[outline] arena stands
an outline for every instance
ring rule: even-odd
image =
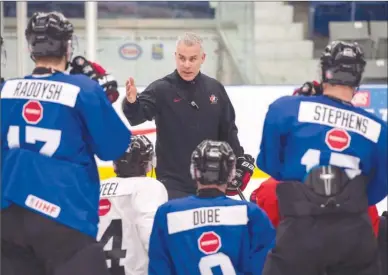
[[[387,28],[388,8],[388,2],[358,1],[351,2],[311,2],[310,5],[311,18],[310,27],[313,39],[325,41],[321,45],[330,40],[356,41],[361,45],[368,60],[365,76],[364,83],[387,83],[388,76],[387,75],[388,67],[387,69],[388,32]]]
[[[172,2],[168,1],[139,1],[123,2],[107,1],[98,3],[98,12],[99,18],[110,18],[114,17],[139,18],[193,18],[197,19],[206,18],[214,18],[214,9],[211,8],[208,1],[195,1],[191,2],[185,1],[176,1]],[[56,10],[62,12],[66,16],[70,18],[84,18],[85,14],[85,6],[83,2],[79,1],[36,1],[32,2],[28,2],[28,16],[31,16],[34,12]],[[16,5],[15,1],[4,2],[5,17],[16,17]]]
[[[101,62],[109,68],[108,62],[115,62],[121,65],[113,66],[112,70],[121,78],[121,71],[115,69],[126,64],[132,71],[148,65],[149,60],[143,60],[148,48],[152,47],[153,67],[162,74],[169,70],[171,64],[164,63],[163,51],[170,52],[170,47],[174,47],[172,40],[177,34],[187,30],[199,31],[204,34],[209,54],[205,67],[207,73],[230,84],[261,84],[272,85],[301,83],[308,79],[319,79],[318,59],[325,45],[331,40],[357,41],[363,48],[368,59],[365,83],[387,83],[387,47],[388,43],[387,30],[388,2],[352,1],[260,2],[246,2],[242,1],[230,2],[188,1],[136,1],[126,2],[106,1],[98,3],[98,18],[100,22],[99,42],[97,52]],[[28,17],[34,12],[55,10],[63,12],[67,17],[76,19],[79,37],[80,52],[84,50],[85,41],[82,35],[85,28],[85,3],[78,1],[28,1]],[[13,20],[16,15],[16,1],[7,1],[3,3],[4,10],[6,39],[11,48],[16,47],[15,33],[17,21]],[[136,76],[144,83],[150,83],[155,75],[144,76]],[[170,26],[166,32],[153,26],[166,25]],[[141,22],[147,21],[149,31],[143,31]],[[118,27],[114,32],[110,31],[117,21]],[[158,58],[155,50],[163,53]],[[9,51],[11,60],[15,52]],[[145,45],[147,38],[152,45]],[[8,70],[13,70],[11,63]],[[106,25],[103,21],[109,21]]]

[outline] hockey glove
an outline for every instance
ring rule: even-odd
[[[70,74],[83,74],[87,76],[93,80],[97,81],[104,90],[107,96],[109,101],[113,104],[118,99],[119,95],[118,88],[118,84],[112,75],[106,73],[105,69],[102,68],[99,64],[89,61],[85,58],[81,56],[76,56],[71,63],[71,67]]]
[[[117,100],[119,96],[118,88],[118,84],[117,82],[112,75],[108,74],[106,74],[97,78],[97,80],[102,88],[103,88],[108,98],[108,99],[112,104],[117,101]]]
[[[71,67],[70,74],[83,74],[92,79],[95,80],[97,76],[97,73],[90,62],[85,58],[81,56],[77,56],[76,58],[75,56],[70,64]]]
[[[293,95],[300,96],[308,96],[321,95],[323,92],[322,85],[316,81],[311,81],[313,82],[307,82],[302,85],[303,86],[299,88],[294,91]]]
[[[242,191],[244,191],[254,171],[254,159],[251,155],[245,154],[244,156],[237,158],[236,167],[236,175],[234,180],[230,183],[229,184],[226,191],[226,195],[231,196],[237,195],[238,194],[237,189],[238,188]]]

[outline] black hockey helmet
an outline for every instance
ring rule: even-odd
[[[349,43],[341,41],[334,41],[327,45],[320,59],[321,63],[322,77],[322,82],[337,85],[341,85],[353,87],[359,87],[366,63],[364,54],[360,46],[355,42]]]
[[[152,162],[154,154],[154,148],[152,142],[145,136],[143,135],[131,136],[131,142],[127,150],[123,156],[113,162],[114,171],[118,177],[127,177],[144,176],[151,170],[152,166]]]
[[[33,14],[28,23],[25,31],[25,35],[28,43],[31,54],[31,58],[34,60],[38,57],[61,57],[66,56],[68,61],[70,61],[73,50],[72,40],[74,31],[73,26],[63,14],[58,12],[51,12],[47,13],[39,12]]]
[[[192,154],[190,170],[192,178],[202,184],[218,184],[218,185],[230,183],[234,179],[235,175],[236,156],[228,143],[220,141],[204,140],[197,147]]]

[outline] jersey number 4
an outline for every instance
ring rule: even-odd
[[[126,258],[126,250],[122,249],[122,219],[116,219],[111,221],[111,222],[101,237],[100,242],[103,245],[106,259],[111,261],[110,274],[113,275],[125,275],[125,271],[124,266],[120,266],[120,259]],[[113,238],[111,250],[106,250],[105,246],[111,238],[112,240]]]
[[[38,141],[45,143],[39,151],[42,154],[51,157],[55,153],[58,148],[60,144],[61,138],[61,134],[62,134],[61,130],[56,130],[44,128],[33,126],[25,126],[25,142],[31,144],[36,144],[37,140]],[[20,148],[20,126],[10,126],[7,136],[8,146],[10,148]]]

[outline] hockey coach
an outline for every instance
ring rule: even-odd
[[[155,120],[157,130],[156,149],[157,164],[156,171],[157,177],[165,186],[168,191],[169,199],[185,197],[196,193],[196,186],[190,175],[189,167],[191,154],[198,144],[207,139],[225,141],[229,143],[238,158],[236,166],[236,177],[233,183],[234,187],[239,186],[243,191],[253,172],[254,161],[251,156],[245,155],[238,138],[238,132],[235,122],[235,112],[223,85],[216,80],[200,72],[201,66],[205,60],[206,55],[202,46],[202,39],[194,33],[186,33],[183,37],[178,38],[175,55],[176,65],[176,70],[168,75],[151,83],[142,93],[138,94],[133,77],[128,79],[126,85],[126,97],[123,101],[122,106],[124,114],[132,126],[138,125],[148,120]],[[228,195],[235,195],[234,189],[230,186]]]

